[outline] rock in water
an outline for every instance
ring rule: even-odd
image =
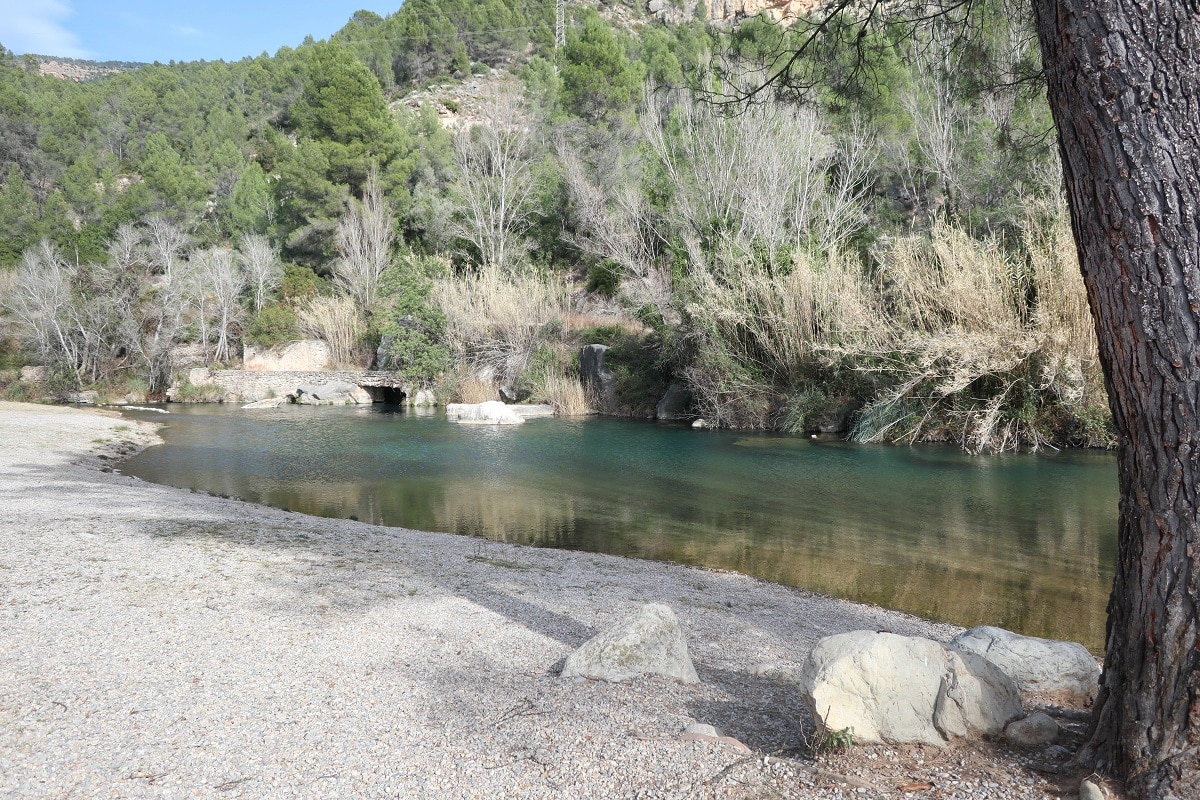
[[[925,743],[940,747],[955,739],[1000,733],[1008,722],[1022,713],[1018,688],[999,668],[980,657],[954,650],[934,640],[868,631],[855,631],[824,638],[817,643],[800,672],[799,681],[806,703],[829,732],[851,730],[856,743]]]
[[[1020,635],[997,627],[979,626],[965,632],[952,640],[951,646],[959,650],[981,656],[997,666],[1013,679],[1022,692],[1034,692],[1051,695],[1060,700],[1076,705],[1090,705],[1098,690],[1100,667],[1094,657],[1079,643],[1044,639]]]
[[[455,420],[461,424],[520,424],[524,423],[524,418],[511,407],[500,401],[487,401],[479,404],[449,404],[446,408],[447,417]]]
[[[689,655],[686,642],[676,616],[667,606],[660,604],[647,604],[638,612],[590,639],[566,660],[562,673],[563,678],[580,677],[616,682],[620,682],[644,675],[656,675],[673,678],[683,683],[698,683],[699,679]]]

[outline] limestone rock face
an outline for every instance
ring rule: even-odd
[[[1095,658],[1079,643],[1044,639],[1024,636],[997,627],[979,626],[962,633],[951,642],[951,647],[980,656],[993,663],[1013,679],[1022,692],[1034,692],[1052,695],[1057,699],[1074,704],[1090,705],[1098,690],[1100,667]]]
[[[332,360],[328,346],[325,342],[317,340],[304,340],[277,347],[261,349],[248,345],[244,346],[243,361],[244,369],[251,371],[275,371],[292,372],[323,371],[331,369]]]
[[[27,365],[20,368],[19,379],[21,382],[42,383],[48,381],[48,367],[41,365]]]
[[[686,642],[676,616],[669,607],[661,604],[647,604],[638,612],[590,639],[566,660],[562,673],[563,678],[579,677],[616,682],[621,682],[645,675],[657,675],[675,679],[683,683],[698,683],[699,679],[689,655]]]
[[[580,375],[584,384],[595,396],[599,413],[610,413],[616,410],[616,377],[612,370],[605,367],[605,355],[609,346],[600,344],[590,344],[582,347],[580,351]]]
[[[1013,681],[992,663],[929,639],[868,631],[856,631],[823,638],[814,648],[800,672],[799,681],[804,698],[817,719],[831,732],[851,729],[856,743],[924,743],[940,747],[954,740],[999,733],[1009,721],[1021,715],[1020,695]]]
[[[708,21],[718,25],[731,25],[761,15],[774,22],[779,22],[786,26],[799,17],[807,15],[822,4],[823,0],[710,0],[706,4]],[[646,11],[663,22],[670,24],[689,22],[696,18],[698,7],[697,0],[646,0]]]
[[[479,404],[449,404],[446,408],[447,416],[461,424],[522,424],[525,420],[516,410],[500,401],[487,401]]]

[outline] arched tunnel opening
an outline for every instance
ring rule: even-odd
[[[405,405],[406,393],[401,389],[396,387],[382,386],[367,386],[363,387],[371,397],[373,403],[391,405]]]

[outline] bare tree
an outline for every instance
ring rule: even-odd
[[[280,286],[284,271],[278,252],[270,243],[267,237],[260,235],[249,235],[242,240],[238,253],[238,262],[253,293],[254,310],[258,311],[264,306],[268,295]]]
[[[149,272],[147,289],[143,294],[137,315],[126,320],[126,339],[134,349],[146,372],[151,396],[164,395],[172,379],[172,349],[179,341],[183,331],[183,316],[188,305],[187,254],[192,238],[174,223],[156,215],[146,221],[142,256]]]
[[[375,306],[379,279],[391,261],[393,244],[395,240],[393,210],[391,204],[384,196],[376,171],[373,167],[368,176],[361,202],[352,200],[350,207],[337,226],[336,241],[338,256],[333,265],[335,283],[358,302],[367,313]]]
[[[203,327],[207,329],[207,311],[211,304],[213,325],[215,329],[216,341],[213,356],[217,362],[227,362],[231,354],[232,329],[240,321],[241,311],[238,299],[246,286],[245,276],[232,250],[222,247],[199,250],[192,255],[194,282],[201,300],[199,305]]]
[[[455,161],[458,173],[454,188],[462,209],[460,216],[452,223],[454,232],[473,245],[481,262],[510,270],[525,256],[528,246],[522,234],[529,228],[538,181],[534,170],[537,160],[534,137],[522,99],[514,91],[501,91],[486,99],[481,112],[482,120],[468,131],[459,132],[455,140]]]

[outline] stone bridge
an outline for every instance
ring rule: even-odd
[[[351,383],[363,388],[371,397],[373,402],[400,405],[413,403],[416,399],[416,392],[408,383],[394,373],[379,371],[294,371],[214,370],[199,368],[188,371],[188,381],[196,387],[215,386],[221,391],[223,402],[252,402],[268,398],[294,395],[299,386],[339,383]]]

